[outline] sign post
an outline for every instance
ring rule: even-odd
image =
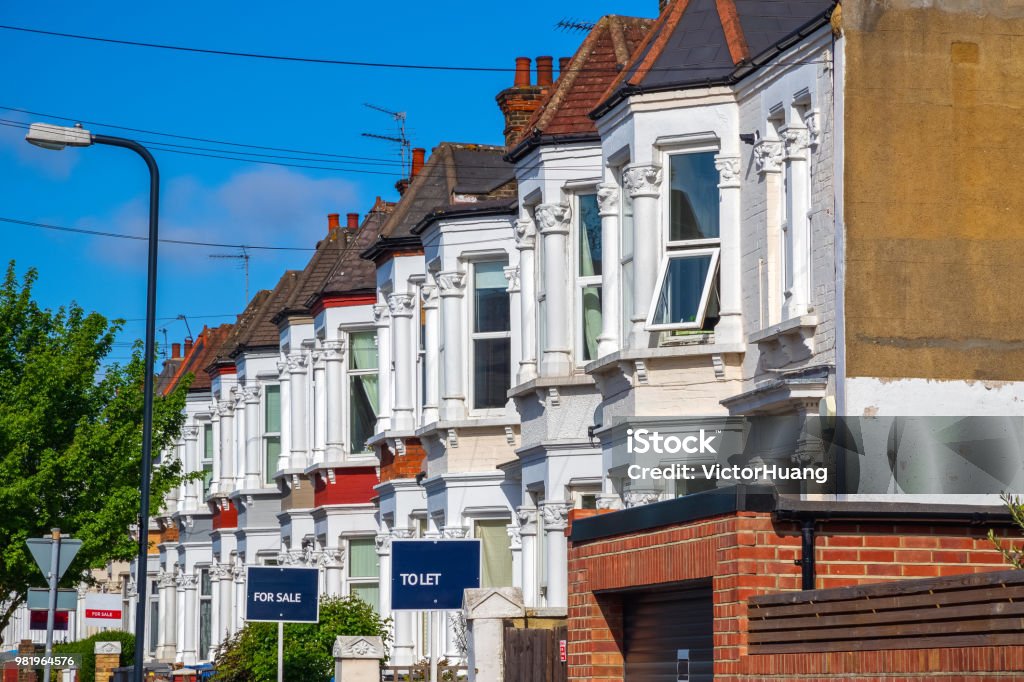
[[[286,568],[270,566],[249,566],[247,570],[246,591],[246,620],[252,622],[278,622],[278,658],[277,681],[283,682],[283,626],[285,622],[304,623],[318,623],[319,617],[318,581],[319,570],[315,568]]]
[[[437,612],[461,609],[464,590],[480,588],[481,560],[481,542],[477,539],[420,539],[422,540],[392,540],[392,571],[391,580],[392,610],[428,611],[428,639],[427,643],[430,672],[429,682],[437,682],[437,665],[435,627],[440,628],[440,619],[436,618]]]
[[[64,539],[62,552],[62,536],[59,528],[52,528],[50,538],[33,538],[26,541],[29,550],[43,574],[48,578],[49,591],[45,656],[48,661],[52,658],[53,634],[57,609],[58,585],[60,579],[81,547],[81,540]],[[50,682],[51,667],[48,662],[44,668],[44,682]]]

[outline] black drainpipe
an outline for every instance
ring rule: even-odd
[[[802,541],[801,546],[801,558],[793,562],[801,567],[802,571],[802,590],[815,590],[815,530],[816,520],[812,517],[803,520],[801,528]]]

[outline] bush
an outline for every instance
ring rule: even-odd
[[[72,642],[54,644],[54,655],[75,654],[81,654],[82,660],[82,665],[77,678],[79,682],[95,682],[95,644],[99,642],[120,641],[122,646],[121,657],[121,663],[133,661],[135,641],[134,634],[117,630],[98,633],[87,638]]]
[[[333,647],[337,636],[365,635],[382,637],[386,651],[390,638],[389,628],[390,620],[382,620],[371,606],[355,597],[321,597],[318,624],[284,624],[284,681],[289,682],[326,682],[331,679],[334,669]],[[277,623],[247,623],[241,630],[218,647],[214,664],[216,671],[214,679],[218,682],[275,682],[277,672]]]

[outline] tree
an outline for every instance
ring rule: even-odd
[[[988,533],[988,537],[1007,562],[1017,569],[1024,569],[1024,549],[1020,549],[1010,543],[1004,545],[991,528]],[[1020,497],[1003,493],[1001,497],[1015,523],[1020,529],[1024,530],[1024,501]]]
[[[337,637],[357,635],[382,637],[386,648],[390,639],[389,620],[381,619],[371,606],[355,597],[338,597],[322,596],[320,602],[319,623],[285,624],[284,629],[284,678],[286,682],[326,682],[332,677],[334,668],[333,647]],[[251,622],[218,647],[214,665],[216,669],[216,682],[271,682],[276,679],[277,663],[277,625],[273,623]]]
[[[104,567],[110,560],[126,560],[134,557],[137,546],[128,533],[130,526],[139,522],[144,367],[140,343],[136,342],[130,363],[103,365],[123,324],[86,311],[74,303],[54,311],[41,308],[31,296],[37,273],[30,268],[19,283],[12,260],[0,288],[0,629],[5,627],[31,587],[47,584],[24,544],[27,538],[43,536],[54,526],[82,541],[81,549],[62,580],[65,587],[79,582],[87,569]],[[154,452],[158,452],[180,434],[187,381],[169,395],[157,398],[154,407]],[[179,460],[153,466],[151,505],[158,509],[164,496],[183,480]]]

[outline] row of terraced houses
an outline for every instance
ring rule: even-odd
[[[518,58],[513,84],[497,94],[505,144],[447,142],[414,151],[411,175],[391,198],[328,220],[306,268],[284,273],[273,289],[257,293],[235,322],[205,330],[166,361],[160,381],[165,392],[189,375],[186,425],[176,446],[163,454],[206,476],[181,487],[153,520],[154,549],[138,576],[150,584],[147,651],[153,659],[188,664],[209,661],[216,644],[242,627],[246,565],[319,566],[322,593],[359,596],[393,619],[392,663],[408,665],[426,657],[426,617],[390,609],[390,545],[395,538],[476,538],[482,541],[482,587],[517,588],[522,607],[568,618],[568,678],[660,679],[681,649],[692,650],[692,678],[767,679],[780,671],[749,668],[748,597],[757,594],[999,570],[1003,560],[966,517],[1006,523],[994,497],[891,495],[856,499],[804,490],[763,498],[705,480],[647,486],[628,478],[614,450],[622,417],[773,415],[1014,415],[1024,400],[1024,344],[1012,283],[1024,281],[1019,218],[1024,192],[1009,181],[1017,154],[1008,141],[1019,131],[1021,19],[1003,7],[970,12],[956,4],[814,0],[671,0],[649,8],[654,17],[603,16],[568,60]],[[462,661],[458,617],[441,622],[436,653]],[[802,583],[800,562],[808,521],[817,541],[817,577]],[[796,452],[776,451],[764,461],[791,462]]]

